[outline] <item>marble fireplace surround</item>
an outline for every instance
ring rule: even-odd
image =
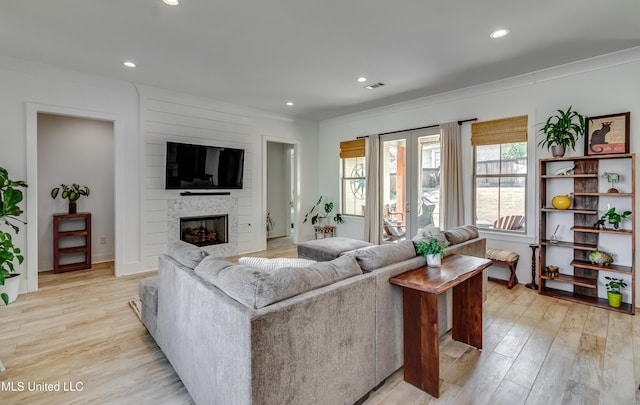
[[[228,243],[205,246],[201,248],[211,255],[224,257],[237,255],[238,235],[238,206],[237,199],[229,196],[222,197],[218,196],[209,198],[197,197],[189,197],[172,200],[167,200],[168,208],[167,206],[168,218],[167,231],[168,245],[180,239],[180,217],[191,217],[221,215],[228,215]]]

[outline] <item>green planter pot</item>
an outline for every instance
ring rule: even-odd
[[[608,302],[610,306],[615,307],[620,307],[621,303],[622,294],[615,293],[611,292],[607,292],[608,296]]]

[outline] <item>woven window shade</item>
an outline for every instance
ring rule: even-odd
[[[471,128],[472,134],[471,142],[473,146],[489,145],[522,142],[527,142],[528,124],[528,116],[525,115],[516,117],[473,123]]]
[[[366,148],[365,143],[365,139],[356,139],[358,140],[345,141],[340,143],[340,158],[349,158],[364,157],[366,156],[365,149]]]

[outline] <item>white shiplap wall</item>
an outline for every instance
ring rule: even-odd
[[[250,251],[253,231],[251,226],[253,202],[260,200],[259,178],[255,179],[253,162],[260,160],[259,143],[253,133],[253,121],[250,115],[241,111],[235,111],[233,106],[189,96],[179,96],[156,89],[141,87],[140,92],[140,117],[143,157],[140,169],[144,179],[141,200],[144,206],[141,217],[142,243],[142,257],[146,268],[154,268],[157,264],[157,256],[167,251],[167,232],[168,208],[167,201],[185,198],[222,198],[217,196],[197,197],[182,197],[179,190],[165,190],[165,158],[167,141],[245,149],[243,190],[218,190],[229,191],[238,202],[238,252]]]

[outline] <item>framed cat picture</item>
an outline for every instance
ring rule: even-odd
[[[630,147],[630,113],[626,112],[610,115],[591,117],[586,120],[585,152],[585,156],[593,155],[612,154],[622,154],[629,153]]]

